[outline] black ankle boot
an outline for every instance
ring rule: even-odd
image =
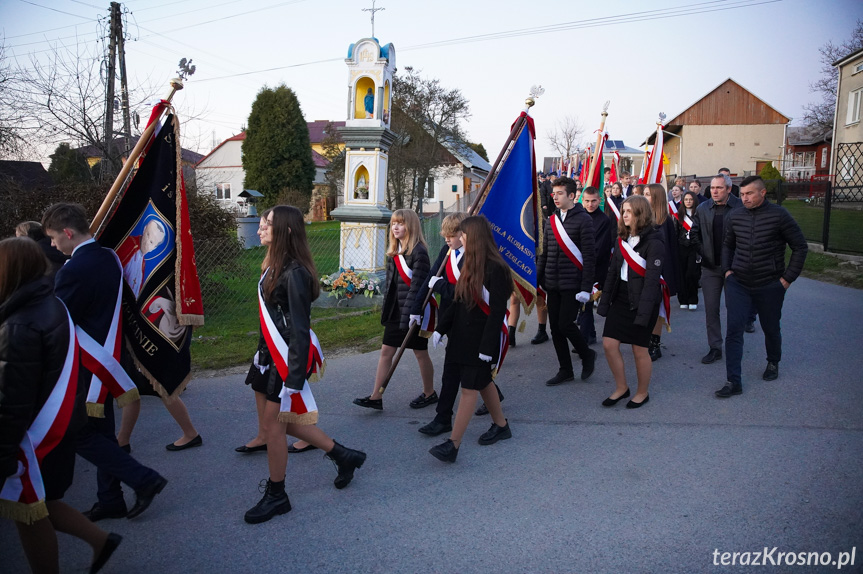
[[[658,360],[662,355],[661,349],[660,336],[651,334],[648,349],[651,360],[654,361]]]
[[[514,326],[509,326],[509,346],[511,347],[515,347],[516,345],[516,327]]]
[[[284,480],[276,483],[268,479],[260,482],[259,489],[265,494],[255,507],[246,512],[244,519],[247,523],[254,524],[265,522],[277,515],[285,514],[291,510],[291,505],[287,494],[284,489]]]
[[[354,471],[362,466],[366,458],[366,454],[360,451],[347,448],[334,441],[334,448],[325,455],[335,463],[339,475],[334,479],[334,484],[337,489],[345,488],[351,481],[354,475]]]

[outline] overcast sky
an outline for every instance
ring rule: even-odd
[[[449,87],[458,87],[469,100],[472,115],[465,128],[472,141],[483,143],[493,160],[532,85],[541,84],[546,90],[531,112],[537,124],[537,156],[553,155],[545,134],[566,114],[578,117],[588,137],[598,126],[603,102],[611,100],[607,128],[611,137],[635,148],[654,127],[659,111],[673,117],[730,77],[798,124],[803,114],[802,106],[818,97],[807,87],[819,74],[818,48],[830,39],[838,43],[849,37],[856,19],[863,17],[861,0],[668,0],[644,1],[487,0],[378,0],[374,34],[382,44],[394,43],[399,70],[410,65]],[[284,83],[297,93],[306,119],[345,120],[348,73],[344,60],[349,44],[372,34],[367,11],[372,0],[130,0],[126,1],[127,61],[131,87],[145,81],[160,86],[156,95],[163,98],[181,57],[193,58],[197,71],[174,101],[181,116],[200,113],[204,117],[185,126],[185,145],[205,154],[217,143],[241,130],[260,87]],[[0,0],[0,22],[8,55],[14,55],[18,65],[26,66],[29,52],[44,58],[50,41],[99,49],[99,36],[104,34],[109,3],[96,0]]]

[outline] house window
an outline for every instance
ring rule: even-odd
[[[827,152],[827,148],[823,148],[821,151],[821,163],[820,167],[823,169],[827,167],[827,158],[828,154]]]
[[[861,99],[863,99],[863,88],[861,88],[850,92],[849,96],[848,107],[846,119],[846,126],[860,121],[861,109]]]
[[[215,193],[216,199],[221,200],[231,200],[231,183],[220,183],[215,185]]]
[[[844,181],[848,181],[854,178],[855,156],[843,156],[842,159],[842,164],[839,171],[839,178]]]
[[[811,152],[805,152],[804,155],[803,165],[806,166],[814,166],[815,164],[815,152],[813,151]]]
[[[863,63],[859,63],[854,67],[854,71],[853,73],[855,74],[860,72],[863,71]]]

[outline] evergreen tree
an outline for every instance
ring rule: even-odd
[[[265,196],[263,203],[265,207],[275,205],[280,195],[289,192],[293,195],[300,194],[308,200],[311,196],[315,174],[315,167],[312,156],[308,128],[295,93],[283,84],[273,89],[264,87],[258,94],[252,106],[245,138],[242,145],[243,161],[245,172],[244,188],[257,190]]]
[[[59,184],[74,183],[88,183],[92,182],[92,175],[85,157],[77,151],[72,149],[68,143],[62,143],[57,146],[54,153],[50,155],[51,161],[48,171],[54,181]]]

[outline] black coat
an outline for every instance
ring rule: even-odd
[[[612,241],[616,234],[616,228],[612,233],[612,224],[608,217],[598,209],[592,213],[588,213],[593,221],[595,236],[595,254],[596,258],[595,277],[595,281],[599,283],[601,289],[607,275],[612,253]]]
[[[312,299],[312,281],[315,280],[304,266],[293,260],[283,270],[269,299],[264,298],[266,308],[283,338],[289,347],[288,356],[288,379],[283,381],[276,368],[272,366],[269,371],[268,392],[273,393],[278,392],[282,385],[294,390],[302,390],[306,380],[310,374],[307,370],[309,353],[311,345],[310,328],[310,311]],[[259,365],[272,365],[272,358],[262,335],[258,343]]]
[[[683,210],[680,213],[680,218],[675,220],[675,224],[677,233],[678,244],[683,247],[695,247],[698,253],[700,250],[700,242],[698,233],[694,233],[695,229],[694,228],[689,232],[682,226]],[[689,216],[693,221],[694,225],[694,214]]]
[[[548,216],[554,208],[554,204],[551,198],[552,188],[552,183],[547,179],[540,183],[538,189],[542,211],[542,215],[544,218]]]
[[[722,253],[722,272],[732,271],[739,282],[750,287],[763,286],[783,278],[790,284],[801,274],[808,249],[806,240],[799,226],[786,209],[765,199],[761,205],[753,209],[742,208],[734,210],[726,221],[726,233]],[[786,245],[790,246],[792,252],[787,270],[785,266]]]
[[[412,271],[412,276],[410,284],[405,284],[396,268],[394,258],[388,258],[386,266],[386,279],[387,291],[384,302],[383,309],[387,311],[393,303],[392,297],[397,297],[396,301],[400,319],[399,326],[401,330],[408,330],[410,315],[421,315],[423,298],[418,296],[422,288],[427,285],[430,268],[429,256],[426,246],[418,242],[410,255],[404,255],[406,264]],[[386,323],[387,317],[382,316],[382,324]],[[394,284],[396,293],[391,288]]]
[[[543,241],[543,250],[538,260],[538,283],[546,290],[573,290],[591,292],[594,281],[596,263],[595,252],[595,237],[593,221],[579,202],[567,212],[563,226],[569,236],[582,253],[583,261],[583,269],[579,269],[569,258],[556,241],[550,220],[545,223]],[[553,213],[559,215],[559,209]]]
[[[54,295],[50,280],[46,277],[21,285],[0,307],[0,483],[17,470],[17,456],[18,446],[52,391],[64,366],[69,340],[68,319],[63,305]],[[84,407],[86,389],[78,385],[75,410],[67,432],[76,432],[86,418]]]
[[[659,234],[656,230],[652,229],[643,233],[638,245],[633,249],[647,261],[644,279],[630,269],[627,283],[630,308],[637,310],[635,324],[644,327],[653,327],[647,324],[662,300],[660,277],[662,273],[663,263],[666,258],[665,245]],[[620,275],[621,267],[625,260],[620,248],[616,246],[611,262],[597,312],[601,316],[606,316],[610,307],[621,284]]]
[[[679,262],[677,232],[675,225],[676,218],[669,215],[661,226],[656,226],[657,231],[665,244],[666,254],[663,267],[662,274],[669,288],[670,295],[673,296],[677,294],[681,276]]]
[[[701,246],[699,253],[702,257],[702,265],[710,269],[714,269],[720,267],[722,261],[714,261],[714,243],[722,244],[724,238],[715,238],[713,231],[714,207],[715,204],[712,198],[698,205],[693,219],[692,234],[698,234],[699,245]],[[728,220],[731,213],[734,209],[742,206],[742,202],[736,197],[729,195],[726,203],[728,207],[725,216],[725,224],[727,230]]]
[[[508,267],[503,267],[495,262],[488,261],[486,265],[484,285],[489,292],[489,306],[490,312],[487,316],[477,304],[469,309],[465,303],[455,299],[443,315],[435,331],[448,336],[446,355],[446,362],[480,366],[485,363],[478,356],[482,354],[492,357],[492,365],[499,361],[501,329],[512,290],[511,272]]]
[[[451,303],[454,297],[455,291],[455,285],[448,281],[445,269],[441,273],[442,279],[436,282],[434,286],[433,292],[440,295],[439,314],[441,317]],[[438,271],[449,256],[449,248],[445,243],[441,249],[436,260],[430,269],[429,278]],[[428,280],[422,286],[417,296],[418,300],[423,301],[427,295],[429,290],[428,285]],[[458,264],[459,269],[461,269],[464,259],[463,254]]]

